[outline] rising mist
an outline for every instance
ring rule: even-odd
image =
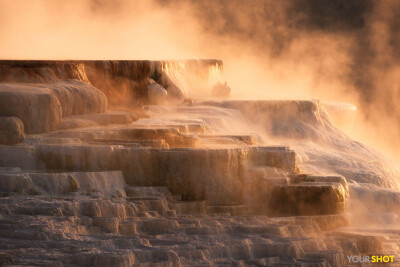
[[[398,140],[400,135],[398,106],[395,101],[399,91],[399,79],[398,26],[400,22],[395,15],[400,6],[396,1],[319,1],[309,0],[295,1],[253,1],[249,3],[241,1],[136,1],[118,0],[110,1],[94,0],[61,2],[49,0],[37,1],[22,1],[1,0],[0,5],[0,33],[3,37],[0,46],[0,58],[5,59],[173,59],[196,58],[220,58],[225,62],[224,77],[232,88],[232,95],[254,99],[269,98],[302,99],[315,98],[327,101],[350,102],[358,107],[357,126],[344,129],[352,136],[380,149],[397,158],[398,146],[393,144],[393,140]]]

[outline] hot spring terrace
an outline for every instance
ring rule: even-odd
[[[184,92],[170,78],[168,69],[183,69],[203,78],[209,75],[210,68],[222,70],[222,62],[218,60],[194,60],[187,61],[0,61],[0,251],[0,263],[81,266],[207,266],[215,265],[236,266],[248,265],[273,266],[277,264],[299,266],[332,266],[345,265],[345,253],[389,253],[398,235],[382,239],[371,233],[358,234],[341,229],[348,224],[346,211],[352,190],[344,176],[315,174],[302,171],[296,151],[286,144],[266,145],[258,133],[227,131],[236,120],[262,121],[266,132],[288,139],[310,137],[330,142],[337,134],[317,101],[234,101],[230,100],[184,101],[165,106],[148,105],[150,87],[156,84],[163,87],[174,101],[185,98]],[[224,131],[217,127],[225,124],[229,126]]]

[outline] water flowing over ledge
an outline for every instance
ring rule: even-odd
[[[398,226],[400,211],[399,174],[384,157],[370,148],[350,138],[335,125],[324,103],[316,100],[228,100],[229,86],[218,81],[224,64],[219,60],[157,61],[106,61],[0,61],[0,242],[0,261],[26,265],[59,263],[74,266],[143,266],[244,265],[294,265],[335,266],[346,265],[346,254],[377,253],[398,255]],[[374,223],[382,225],[382,219],[386,229],[375,231]],[[27,251],[20,247],[27,243],[33,244]],[[209,92],[217,92],[216,97],[211,98]],[[54,245],[61,240],[65,246]]]

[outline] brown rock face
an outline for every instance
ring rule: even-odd
[[[25,137],[24,129],[24,125],[23,123],[19,118],[15,117],[0,117],[0,144],[9,145],[11,145],[23,142]]]
[[[129,60],[105,61],[34,61],[0,60],[0,116],[16,116],[23,121],[26,133],[40,133],[57,130],[62,118],[73,115],[100,113],[106,112],[108,102],[115,106],[140,107],[142,103],[147,103],[152,100],[148,93],[148,86],[151,80],[155,80],[155,85],[159,88],[165,88],[163,97],[164,101],[167,95],[176,98],[183,98],[181,90],[169,78],[164,69],[167,64],[172,66],[183,64],[197,72],[206,72],[210,66],[223,64],[218,60],[193,60],[179,62],[175,61],[133,61]]]
[[[23,121],[26,133],[37,133],[44,132],[56,129],[60,121],[62,114],[61,106],[56,96],[47,88],[22,84],[15,84],[9,83],[9,84],[0,84],[0,115],[7,116],[15,116]]]
[[[44,84],[4,83],[0,83],[0,115],[7,116],[15,116],[22,120],[26,133],[39,133],[51,131],[57,129],[63,116],[81,114],[105,112],[107,105],[107,100],[105,96],[101,91],[86,83],[72,80],[68,81],[60,81],[53,83]]]
[[[295,215],[319,215],[343,213],[345,206],[345,191],[342,185],[338,183],[326,183],[304,182],[299,184],[281,185],[275,187],[272,191],[269,200],[269,209],[271,214],[276,215],[292,216]]]
[[[171,102],[167,105],[149,106],[138,113],[133,101],[146,96],[149,103],[161,90],[168,97],[179,98],[179,88],[173,86],[186,79],[176,79],[176,74],[208,75],[208,65],[219,62],[195,61],[186,63],[177,70],[181,63],[160,61],[24,62],[4,62],[0,60],[0,265],[25,266],[290,266],[348,266],[346,255],[385,254],[400,256],[398,227],[384,229],[344,227],[359,217],[348,213],[364,206],[369,220],[377,214],[386,222],[399,222],[400,192],[392,190],[377,190],[377,186],[347,182],[347,177],[334,172],[330,175],[323,169],[327,162],[347,167],[346,156],[337,162],[332,152],[327,158],[316,142],[332,140],[349,147],[363,149],[334,128],[316,101],[246,101],[226,100]],[[372,160],[359,175],[363,176],[375,168],[376,162]],[[362,157],[357,157],[346,170],[356,172],[355,163],[362,165]],[[157,90],[141,91],[152,79]],[[114,106],[106,110],[108,100]],[[352,148],[351,153],[357,156],[358,150]],[[228,88],[221,88],[222,97]],[[383,167],[378,167],[379,172],[385,174]],[[362,208],[357,214],[365,216]],[[239,131],[235,126],[244,123]],[[372,182],[380,184],[377,177]]]
[[[187,70],[201,76],[208,76],[208,67],[218,65],[221,69],[224,63],[220,60],[210,59],[205,60],[162,61],[134,60],[80,60],[76,61],[44,60],[25,61],[11,60],[0,60],[0,82],[25,83],[43,83],[50,84],[62,80],[75,80],[92,85],[100,90],[106,95],[109,102],[114,105],[132,106],[133,104],[146,103],[148,96],[147,87],[152,79],[168,91],[168,95],[181,100],[184,96],[181,89],[170,78],[165,70],[168,67],[173,68],[183,64]]]

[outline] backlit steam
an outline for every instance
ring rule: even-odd
[[[232,98],[251,99],[319,99],[326,102],[327,109],[335,121],[335,113],[356,114],[345,117],[350,119],[337,123],[347,134],[382,150],[399,162],[400,108],[397,102],[400,95],[400,60],[398,31],[400,23],[397,15],[400,10],[400,3],[396,1],[363,1],[353,0],[249,1],[231,0],[209,1],[134,1],[124,0],[104,1],[100,0],[68,1],[44,0],[30,1],[0,0],[0,59],[171,59],[216,58],[224,61],[223,75],[218,65],[208,70],[210,84],[199,84],[199,79],[186,73],[188,66],[179,64],[163,65],[163,69],[172,81],[182,89],[187,97],[209,96],[209,88],[219,80],[228,82],[232,89]],[[389,170],[391,182],[387,187],[396,187],[395,175]],[[330,151],[326,155],[338,161],[337,151]],[[357,145],[349,141],[342,147],[357,149]],[[320,149],[308,144],[303,145],[311,151]],[[266,143],[276,137],[265,134]],[[355,156],[350,164],[356,165],[358,160]],[[333,104],[333,102],[346,102],[350,105]],[[328,172],[333,170],[321,165]],[[373,168],[379,168],[378,163]]]
[[[203,96],[210,95],[210,88],[217,83],[221,79],[222,71],[222,66],[218,62],[214,64],[210,64],[209,66],[203,66],[200,64],[195,64],[198,62],[194,61],[180,62],[167,62],[163,64],[162,69],[168,76],[174,84],[180,88],[186,97]]]

